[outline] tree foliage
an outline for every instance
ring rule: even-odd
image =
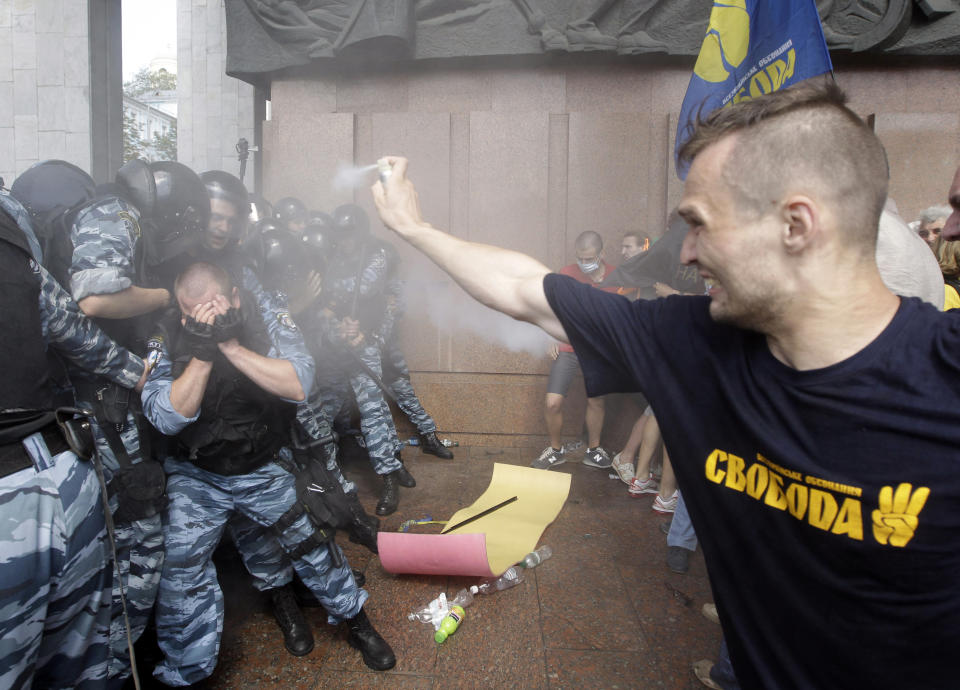
[[[134,159],[143,157],[145,152],[140,129],[134,117],[130,116],[124,109],[123,118],[123,162],[125,163]]]
[[[126,95],[136,98],[150,92],[176,90],[176,74],[171,73],[164,69],[152,71],[147,68],[143,68],[137,72],[131,80],[124,83],[123,90]]]
[[[137,158],[145,158],[149,160],[177,160],[177,136],[176,123],[163,133],[154,132],[151,139],[144,139],[143,133],[134,118],[124,110],[123,119],[123,158],[124,162]],[[176,87],[176,75],[164,69],[154,71],[144,68],[136,73],[132,79],[123,84],[124,95],[137,99],[145,95],[163,91],[174,91]]]
[[[176,123],[172,127],[162,134],[154,131],[153,138],[153,148],[156,152],[158,160],[166,160],[175,161],[177,158],[177,134]]]

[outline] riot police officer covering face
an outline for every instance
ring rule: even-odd
[[[277,534],[301,579],[326,608],[332,620],[348,622],[351,644],[361,650],[368,667],[383,671],[395,665],[393,652],[368,621],[362,609],[368,595],[357,586],[339,548],[298,502],[294,476],[282,465],[293,460],[282,433],[282,417],[292,422],[292,402],[304,401],[312,385],[314,366],[297,328],[285,313],[278,312],[266,301],[234,287],[226,270],[202,262],[189,267],[178,278],[175,287],[180,313],[165,322],[152,342],[157,362],[143,390],[144,413],[162,433],[176,437],[184,452],[164,462],[168,477],[167,541],[168,567],[164,567],[157,617],[158,639],[165,656],[154,675],[165,684],[184,685],[197,682],[213,673],[219,646],[222,595],[210,560],[227,520],[236,511]],[[185,600],[184,591],[195,594]]]

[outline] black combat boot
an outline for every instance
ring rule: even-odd
[[[303,656],[311,652],[314,647],[314,640],[310,626],[303,615],[298,606],[292,590],[289,584],[270,591],[273,613],[283,634],[286,649],[294,656]]]
[[[441,443],[437,437],[435,431],[427,434],[421,434],[421,452],[431,454],[443,459],[454,459],[453,453]]]
[[[416,480],[405,467],[399,450],[397,451],[395,457],[401,464],[401,468],[397,471],[398,481],[401,487],[412,488],[416,486]]]
[[[399,470],[383,475],[384,487],[377,505],[375,511],[377,515],[385,516],[393,513],[397,510],[399,501]]]
[[[349,630],[348,643],[355,648],[361,651],[365,663],[369,668],[380,671],[388,670],[394,667],[396,663],[396,658],[390,646],[377,632],[361,608],[356,616],[346,621]]]
[[[377,537],[380,527],[379,519],[366,513],[355,492],[347,494],[352,519],[347,531],[351,542],[364,546],[373,553],[378,553]]]

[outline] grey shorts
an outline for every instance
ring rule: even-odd
[[[573,380],[574,376],[578,375],[582,375],[578,359],[575,353],[561,351],[551,367],[548,380],[547,393],[553,393],[565,396]]]

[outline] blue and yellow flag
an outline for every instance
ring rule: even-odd
[[[814,0],[714,0],[708,27],[682,106],[677,129],[675,155],[692,133],[698,114],[706,115],[717,108],[772,92],[814,76],[832,71],[832,65]],[[684,180],[688,171],[677,162],[677,176]]]

